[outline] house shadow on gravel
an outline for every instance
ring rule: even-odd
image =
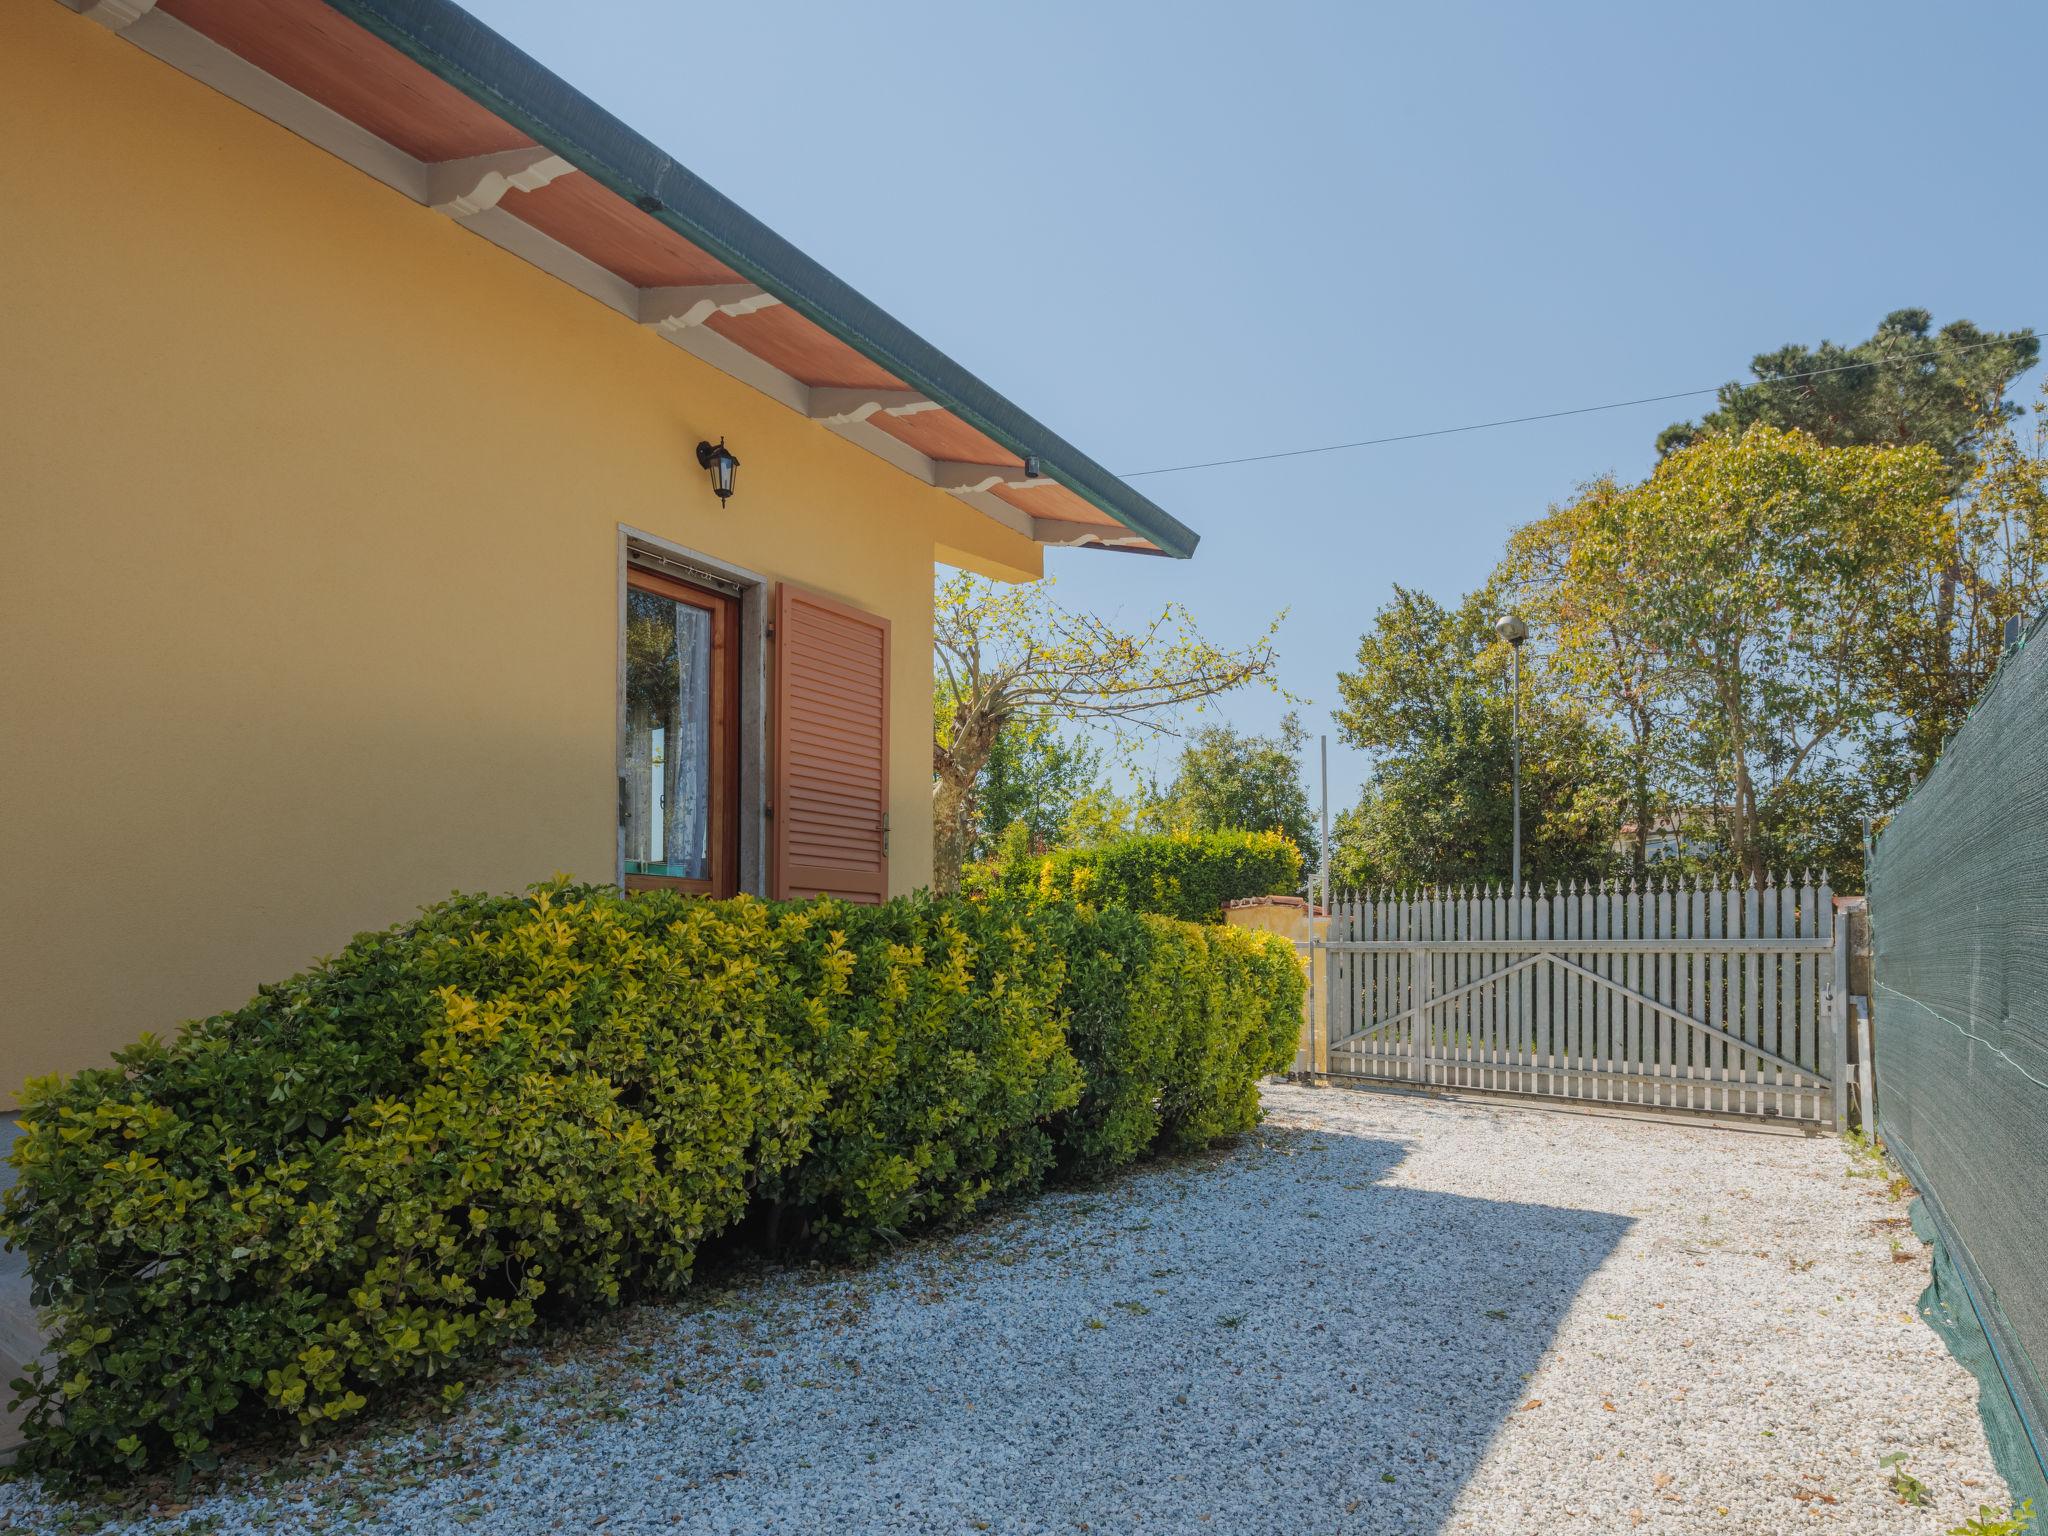
[[[1076,1280],[1117,1334],[1113,1350],[1050,1344],[1058,1402],[1069,1416],[1006,1413],[1007,1425],[1037,1461],[1029,1529],[1285,1532],[1437,1533],[1502,1423],[1529,1400],[1528,1382],[1582,1285],[1624,1238],[1632,1221],[1601,1213],[1464,1197],[1387,1184],[1406,1152],[1398,1143],[1327,1131],[1267,1131],[1256,1154],[1211,1167],[1221,1200],[1153,1199],[1153,1226],[1126,1236],[1129,1250],[1095,1277]],[[1134,1326],[1117,1319],[1122,1292],[1136,1289],[1152,1310]],[[1155,1340],[1141,1324],[1171,1310],[1193,1325]],[[1151,1177],[1170,1188],[1182,1176],[1159,1172]]]
[[[750,1318],[781,1317],[771,1353],[733,1346],[731,1370],[754,1373],[741,1391],[707,1380],[689,1394],[688,1424],[637,1415],[604,1448],[635,1466],[631,1498],[614,1507],[581,1475],[575,1516],[645,1517],[683,1532],[1002,1532],[1437,1533],[1501,1424],[1529,1398],[1527,1382],[1582,1285],[1622,1240],[1632,1222],[1600,1213],[1460,1197],[1389,1184],[1403,1146],[1338,1132],[1268,1129],[1221,1155],[1140,1171],[1102,1190],[1041,1198],[1003,1219],[791,1294],[757,1296]],[[748,1343],[767,1342],[735,1319]]]

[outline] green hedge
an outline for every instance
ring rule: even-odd
[[[1055,1127],[1061,1173],[1073,1178],[1096,1179],[1152,1150],[1190,1150],[1244,1130],[1259,1119],[1257,1080],[1286,1066],[1296,1050],[1305,978],[1289,941],[1236,928],[1199,926],[1119,908],[1049,907],[1041,908],[1039,922],[1055,933],[1069,961],[1062,1005],[1070,1047],[1081,1064],[1088,1090]]]
[[[966,887],[972,895],[1010,894],[1102,905],[1119,905],[1198,923],[1220,923],[1224,903],[1249,897],[1294,893],[1301,887],[1302,857],[1299,848],[1281,832],[1216,832],[1129,836],[1090,848],[1068,849],[1045,855],[1015,854],[967,870]]]
[[[28,1378],[27,1461],[73,1474],[209,1464],[223,1436],[279,1423],[313,1433],[404,1383],[439,1378],[448,1397],[462,1363],[553,1316],[683,1288],[700,1247],[738,1227],[801,1251],[844,1255],[1060,1176],[1093,1179],[1150,1152],[1199,1146],[1256,1122],[1258,1078],[1286,1064],[1303,986],[1290,947],[1267,936],[1057,903],[898,900],[881,907],[698,900],[554,884],[517,898],[455,898],[161,1044],[146,1038],[106,1067],[28,1086],[1,1233],[25,1254],[59,1363]]]

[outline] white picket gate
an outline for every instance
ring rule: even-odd
[[[1357,897],[1333,903],[1317,974],[1326,988],[1328,1073],[1426,1088],[1510,1093],[1581,1102],[1837,1125],[1842,1029],[1832,894],[1823,877],[1756,887],[1655,881],[1524,889],[1517,898],[1501,887]]]

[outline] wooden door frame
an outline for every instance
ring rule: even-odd
[[[709,879],[626,873],[621,849],[621,884],[628,891],[667,889],[718,897],[734,896],[740,890],[740,832],[742,815],[740,771],[741,655],[741,600],[629,561],[624,574],[624,592],[643,591],[709,612],[712,617],[711,697],[712,743],[711,799],[708,834]],[[623,688],[615,728],[622,752],[625,730]],[[630,599],[622,599],[621,645],[626,614]]]
[[[613,566],[615,647],[614,664],[615,714],[623,722],[626,673],[627,568],[645,568],[735,594],[740,605],[739,764],[739,890],[762,897],[770,893],[770,828],[767,811],[771,771],[768,734],[771,690],[769,629],[773,584],[767,575],[628,523],[617,523]],[[614,807],[612,880],[624,885],[624,836]],[[615,732],[613,786],[607,805],[616,797],[616,777],[623,772],[623,729]]]

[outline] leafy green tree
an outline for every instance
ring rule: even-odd
[[[1588,522],[1626,493],[1611,475],[1582,486],[1576,498],[1514,532],[1495,581],[1533,628],[1526,648],[1538,690],[1567,694],[1613,726],[1630,813],[1624,828],[1631,870],[1639,875],[1647,870],[1653,829],[1672,809],[1667,770],[1683,717],[1656,648],[1648,641],[1629,591],[1593,580],[1573,562],[1578,539]]]
[[[1340,674],[1338,722],[1345,741],[1378,754],[1376,769],[1357,806],[1341,815],[1333,831],[1332,874],[1338,888],[1503,880],[1512,865],[1513,712],[1509,648],[1492,633],[1501,593],[1490,585],[1452,609],[1400,586],[1360,642],[1356,670]],[[1603,875],[1612,868],[1623,799],[1616,740],[1610,730],[1569,696],[1545,686],[1542,669],[1526,668],[1522,706],[1524,878],[1530,882]]]
[[[1274,636],[1279,620],[1244,648],[1220,647],[1201,636],[1187,610],[1174,603],[1134,629],[1058,605],[1048,581],[1006,586],[961,573],[941,581],[935,594],[934,657],[938,693],[933,750],[934,886],[943,894],[955,893],[978,832],[977,785],[1001,732],[1015,721],[1044,726],[1090,721],[1124,733],[1167,730],[1180,711],[1251,683],[1277,686]]]
[[[1627,606],[1645,652],[1654,659],[1656,689],[1684,709],[1684,746],[1693,803],[1715,806],[1725,818],[1728,853],[1745,878],[1762,879],[1771,850],[1763,831],[1767,811],[1815,779],[1828,776],[1881,726],[1892,698],[1884,648],[1875,641],[1948,556],[1944,464],[1928,446],[1830,448],[1804,434],[1756,424],[1737,436],[1714,433],[1666,457],[1646,483],[1591,504],[1575,531],[1565,579]]]
[[[1105,782],[1094,785],[1076,798],[1063,821],[1057,841],[1062,848],[1076,849],[1093,847],[1128,837],[1150,826],[1150,799],[1142,789],[1133,794],[1124,794]]]
[[[1876,809],[1871,784],[1854,763],[1834,763],[1782,786],[1765,804],[1759,828],[1764,868],[1787,872],[1827,872],[1836,892],[1861,892],[1864,874],[1863,847],[1865,818]]]
[[[2017,579],[2006,558],[2014,547],[1995,492],[2012,486],[1978,478],[1990,458],[2026,459],[2012,431],[2022,408],[2007,398],[2011,385],[2040,359],[2040,342],[2031,330],[1998,333],[1959,320],[1934,331],[1929,311],[1905,308],[1887,316],[1870,339],[1853,345],[1790,345],[1752,360],[1753,382],[1724,386],[1716,409],[1701,421],[1667,428],[1658,445],[1667,454],[1713,432],[1738,433],[1756,424],[1804,432],[1826,447],[1929,447],[1941,457],[1950,504],[1949,553],[1868,638],[1884,659],[1884,687],[1905,724],[1894,740],[1898,758],[1870,769],[1874,779],[1922,776],[1967,712],[1996,664],[2003,618],[2038,601],[2039,587]]]
[[[1755,831],[1756,865],[1773,874],[1825,873],[1836,893],[1858,893],[1864,889],[1863,837],[1866,819],[1883,801],[1859,763],[1852,759],[1823,762],[1800,778],[1780,781],[1760,801]],[[1754,878],[1733,850],[1729,806],[1681,800],[1659,829],[1676,836],[1677,851],[1661,851],[1650,866],[1656,873],[1716,880]]]
[[[1315,822],[1301,772],[1301,756],[1307,737],[1296,714],[1288,712],[1276,734],[1265,736],[1240,732],[1227,724],[1199,728],[1183,749],[1174,776],[1151,812],[1168,829],[1196,831],[1281,831],[1312,861],[1318,844]]]
[[[1860,867],[1862,817],[1895,805],[1961,723],[1997,666],[2007,619],[2032,615],[2048,595],[2048,391],[2040,402],[1990,428],[1973,446],[1974,464],[1959,494],[1900,538],[1895,527],[1878,542],[1840,535],[1829,514],[1798,531],[1797,515],[1779,521],[1782,539],[1821,569],[1872,558],[1892,568],[1878,601],[1836,637],[1854,648],[1854,718],[1839,722],[1815,751],[1802,753],[1798,729],[1764,733],[1751,823],[1738,829],[1736,808],[1743,803],[1725,709],[1703,709],[1698,668],[1671,650],[1663,602],[1646,600],[1638,567],[1588,532],[1638,525],[1650,489],[1600,479],[1514,534],[1497,578],[1535,628],[1530,663],[1616,728],[1627,767],[1633,867],[1646,866],[1652,826],[1682,823],[1689,850],[1682,863],[1706,875],[1734,873],[1733,842],[1746,831],[1754,843],[1746,868],[1826,867],[1840,889],[1854,889]],[[1722,526],[1744,539],[1745,497],[1697,496],[1677,518],[1693,527]],[[1750,622],[1795,641],[1813,631],[1790,610],[1748,612]],[[1914,472],[1929,503],[1939,499],[1948,467],[1930,478],[1925,457]],[[1772,724],[1793,728],[1782,698],[1771,704]],[[1704,578],[1711,567],[1693,561],[1690,573]],[[1744,553],[1723,547],[1715,561]]]
[[[1943,556],[1934,575],[1870,637],[1883,658],[1891,708],[1901,727],[1888,741],[1891,757],[1870,767],[1873,780],[1923,778],[1943,746],[1965,719],[2000,662],[2006,621],[2033,615],[2048,595],[2048,385],[2031,409],[2004,416],[1977,441],[1969,475],[1944,511]]]
[[[1042,850],[1059,844],[1080,800],[1096,789],[1102,776],[1102,748],[1085,737],[1070,737],[1040,720],[1013,719],[997,734],[977,782],[975,798],[978,828],[973,857],[983,859],[993,856],[996,843],[1014,827],[1022,827],[1028,845]]]
[[[1869,339],[1846,347],[1824,340],[1816,348],[1794,343],[1752,359],[1753,382],[1728,384],[1719,391],[1718,406],[1698,423],[1678,423],[1666,429],[1657,442],[1661,454],[1676,451],[1714,432],[1738,434],[1755,424],[1802,431],[1828,447],[1927,445],[1938,452],[1958,484],[1969,471],[1984,438],[2017,414],[2005,392],[2039,360],[2039,340],[2029,329],[1997,334],[1960,319],[1933,332],[1930,311],[1901,309],[1886,316]]]
[[[1514,535],[1487,589],[1451,610],[1401,591],[1360,646],[1359,669],[1343,678],[1346,738],[1379,754],[1379,769],[1357,808],[1339,818],[1339,878],[1436,881],[1490,868],[1506,834],[1506,726],[1492,723],[1482,683],[1506,665],[1489,632],[1492,615],[1510,606],[1533,624],[1524,657],[1529,755],[1525,866],[1538,877],[1576,836],[1590,861],[1610,847],[1609,818],[1573,787],[1607,782],[1625,813],[1627,863],[1645,869],[1657,830],[1678,829],[1687,844],[1679,865],[1753,880],[1769,869],[1827,868],[1845,890],[1858,879],[1863,816],[1889,808],[1929,766],[1997,669],[2006,621],[2035,613],[2048,593],[2048,389],[2031,413],[2006,399],[2011,384],[2039,355],[2031,332],[1990,333],[1960,322],[1935,333],[1925,312],[1899,311],[1856,347],[1786,348],[1756,359],[1754,382],[1728,387],[1711,416],[1666,433],[1660,467],[1641,485],[1601,478]],[[1537,762],[1552,739],[1566,792],[1546,807]],[[1564,836],[1546,853],[1544,826],[1553,820]]]

